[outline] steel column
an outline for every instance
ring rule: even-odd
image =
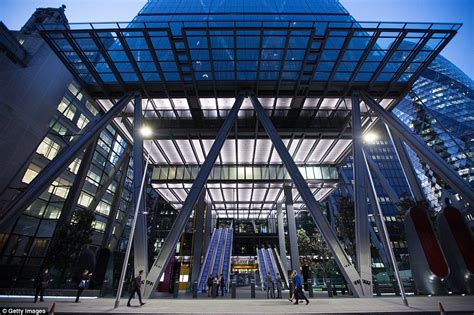
[[[369,172],[373,172],[374,173],[385,192],[391,200],[394,205],[396,205],[400,202],[399,197],[383,174],[378,166],[373,160],[370,155],[365,149],[364,151],[364,155],[366,159],[366,161],[369,167]]]
[[[286,269],[284,271],[288,272],[288,264],[286,252],[286,245],[285,238],[284,223],[282,207],[282,203],[278,201],[277,206],[277,225],[278,231],[279,249],[280,259],[282,263],[282,267]]]
[[[147,156],[144,174],[143,172],[142,176],[140,193],[138,197],[137,202],[135,202],[135,208],[134,217],[131,226],[130,234],[128,242],[124,260],[123,261],[121,274],[118,287],[115,301],[114,308],[117,308],[119,305],[124,283],[126,271],[127,270],[128,262],[131,250],[132,243],[134,238],[135,230],[137,224],[137,220],[139,216],[139,211],[141,198],[144,191],[144,186],[146,174],[146,169],[148,165],[150,156]]]
[[[138,196],[142,193],[140,189],[145,189],[141,187],[142,174],[144,173],[143,138],[141,134],[142,122],[142,97],[140,93],[136,93],[134,96],[134,110],[133,133],[133,198],[135,205],[138,200]],[[138,217],[134,238],[134,274],[138,274],[139,270],[144,270],[146,275],[148,268],[148,252],[147,229],[147,217],[145,213],[146,208],[145,204],[146,194],[140,199],[139,209],[137,213]]]
[[[232,108],[222,126],[195,180],[181,209],[178,214],[165,242],[164,243],[161,250],[150,271],[145,284],[144,297],[148,299],[155,289],[158,283],[164,268],[175,251],[177,243],[191,213],[201,193],[204,188],[209,175],[231,128],[236,120],[238,112],[242,104],[244,98],[244,94],[239,94]]]
[[[397,136],[408,144],[424,161],[428,163],[435,172],[439,174],[448,185],[462,196],[469,204],[474,205],[474,191],[438,154],[429,147],[426,144],[422,138],[416,135],[405,125],[396,118],[393,114],[388,112],[373,99],[369,96],[365,94],[361,94],[365,102],[377,115],[383,119],[385,123],[389,125],[390,129],[394,131]]]
[[[392,246],[391,245],[389,234],[386,226],[382,209],[378,200],[373,179],[371,175],[365,154],[363,154],[364,164],[366,171],[368,181],[370,186],[369,190],[373,197],[375,204],[373,204],[374,211],[378,211],[376,215],[380,218],[380,224],[382,229],[379,231],[383,240],[383,244],[386,244],[386,249],[390,259],[392,266],[401,294],[404,305],[408,307],[408,303],[406,297],[405,292],[398,267]]]
[[[371,262],[370,241],[367,196],[367,187],[365,166],[363,154],[362,150],[363,144],[361,124],[360,103],[358,94],[354,93],[351,98],[352,108],[352,124],[353,140],[352,145],[353,159],[354,197],[355,219],[355,245],[357,264],[357,268],[362,279],[363,293],[365,297],[372,297],[372,277]]]
[[[306,205],[315,223],[319,229],[334,257],[334,258],[354,295],[357,297],[363,296],[360,277],[342,246],[339,242],[335,233],[330,226],[319,205],[288,151],[259,101],[253,93],[250,97],[259,120],[264,127],[299,192],[303,201]]]
[[[198,280],[199,274],[201,267],[201,260],[203,240],[204,215],[205,213],[205,195],[207,191],[203,190],[196,205],[195,210],[194,232],[193,247],[193,259],[191,275],[191,283],[194,284],[194,282]]]
[[[207,202],[206,201],[205,218],[204,237],[204,249],[206,249],[208,248],[211,236],[212,229],[211,224],[212,226],[212,217],[211,210],[212,212],[212,207],[211,203]]]
[[[286,209],[288,230],[288,234],[290,249],[290,257],[291,269],[296,271],[300,275],[300,268],[299,251],[298,247],[296,226],[294,209],[292,191],[292,187],[289,185],[285,185],[284,188],[285,201]]]
[[[1,213],[0,226],[2,227],[10,221],[17,218],[25,208],[29,206],[64,170],[77,156],[85,147],[93,141],[94,137],[102,131],[114,117],[118,115],[131,99],[132,95],[129,93],[124,96],[106,113],[95,121],[91,121],[83,131],[83,134],[73,141],[70,146],[64,149],[32,180],[27,189],[11,202]]]

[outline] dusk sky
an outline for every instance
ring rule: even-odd
[[[474,66],[471,59],[474,54],[474,0],[339,0],[358,21],[392,21],[415,22],[455,22],[464,24],[449,45],[443,50],[442,54],[472,78],[474,78]],[[62,4],[67,5],[66,14],[70,22],[93,22],[130,21],[147,1],[145,0],[0,0],[0,20],[4,22],[9,29],[18,30],[31,15],[37,7],[58,7]]]

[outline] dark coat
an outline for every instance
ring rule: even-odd
[[[35,285],[36,288],[47,288],[51,277],[49,273],[45,273],[43,272],[36,278]]]
[[[141,288],[142,283],[142,279],[141,276],[138,276],[134,278],[133,283],[133,289],[137,289],[137,290]]]

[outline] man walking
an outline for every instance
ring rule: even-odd
[[[277,298],[280,299],[283,297],[281,296],[282,290],[282,279],[279,273],[277,273],[276,276],[276,284],[277,294]]]
[[[301,277],[299,274],[297,274],[295,270],[293,272],[295,284],[295,294],[294,292],[295,303],[293,304],[297,305],[299,303],[299,299],[302,298],[306,301],[306,305],[309,304],[309,300],[305,297],[302,286],[302,282]]]
[[[219,285],[221,292],[221,296],[224,296],[225,290],[225,280],[223,274],[221,274],[220,277]]]
[[[272,299],[275,298],[274,291],[274,285],[273,280],[270,274],[270,272],[269,271],[265,279],[267,290],[267,298],[268,300],[271,296]]]
[[[137,293],[140,304],[140,306],[142,306],[146,304],[142,302],[141,292],[142,278],[143,270],[140,270],[138,276],[134,278],[134,279],[132,283],[132,291],[127,304],[128,307],[132,307],[130,303],[132,298],[134,298],[135,293]]]
[[[207,280],[207,288],[208,288],[207,292],[207,296],[210,297],[211,297],[212,293],[213,281],[212,275],[209,275],[208,279]]]
[[[45,268],[43,272],[36,278],[35,285],[36,292],[35,293],[34,303],[36,303],[38,298],[38,295],[40,295],[40,302],[44,302],[44,294],[45,290],[48,286],[50,279],[50,275],[48,269],[49,268]]]
[[[88,273],[90,272],[86,269],[81,276],[80,281],[78,285],[78,289],[76,297],[75,303],[79,303],[79,301],[80,297],[87,286],[88,283],[92,275],[92,273]]]

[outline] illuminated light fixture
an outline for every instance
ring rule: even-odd
[[[140,133],[142,136],[143,137],[150,137],[152,134],[152,129],[148,126],[145,125],[140,128]]]
[[[379,139],[379,135],[373,132],[368,132],[363,135],[363,140],[365,143],[372,144]]]

